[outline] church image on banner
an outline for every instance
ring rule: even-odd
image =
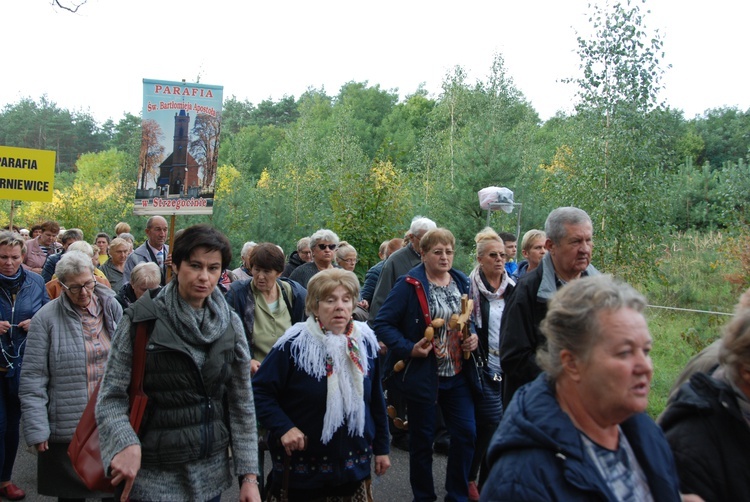
[[[144,79],[144,100],[142,124],[142,138],[133,214],[141,215],[198,214],[211,214],[213,210],[214,194],[218,161],[220,125],[223,88],[219,86]]]
[[[157,180],[157,186],[161,188],[161,195],[188,195],[194,197],[199,195],[200,185],[198,174],[199,164],[188,150],[188,130],[190,123],[190,115],[181,109],[174,117],[174,140],[172,152],[159,166],[159,176]]]

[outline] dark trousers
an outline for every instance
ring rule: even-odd
[[[19,443],[19,427],[21,415],[20,402],[18,395],[19,374],[17,369],[12,376],[8,377],[9,373],[5,372],[0,372],[0,437],[3,441],[0,445],[0,461],[2,464],[0,467],[0,482],[10,481]]]
[[[476,481],[480,489],[488,477],[489,469],[486,459],[486,452],[493,436],[502,418],[503,412],[501,390],[501,382],[494,378],[494,373],[486,367],[481,368],[483,379],[483,398],[475,403],[475,412],[477,427],[477,439],[469,477],[470,481]]]
[[[435,436],[437,407],[441,408],[450,438],[445,486],[447,494],[445,500],[453,502],[463,502],[468,500],[468,477],[476,439],[476,429],[474,409],[474,401],[469,384],[463,374],[452,377],[439,377],[438,404],[407,400],[409,417],[410,451],[410,482],[415,502],[433,501],[437,499],[434,488],[432,463],[433,457],[433,444]]]

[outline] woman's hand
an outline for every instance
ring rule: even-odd
[[[44,441],[35,445],[34,445],[37,451],[40,452],[44,452],[48,450],[49,448],[49,443],[48,441]]]
[[[136,476],[140,468],[141,460],[141,449],[140,445],[130,445],[125,448],[115,455],[110,464],[110,468],[112,476],[112,485],[116,486],[125,481],[124,489],[121,498],[121,502],[127,502]]]
[[[24,331],[28,331],[30,325],[31,319],[27,319],[18,323],[18,327],[24,330]]]
[[[375,455],[375,474],[378,476],[382,476],[388,470],[391,465],[391,463],[388,455]]]
[[[694,494],[681,494],[681,498],[682,502],[704,502],[704,499],[698,495]]]
[[[411,357],[416,358],[426,358],[433,347],[432,342],[426,339],[427,338],[423,338],[415,344],[411,352]]]
[[[0,321],[0,334],[5,334],[9,332],[11,325],[8,321]]]
[[[473,352],[478,346],[478,336],[474,333],[473,333],[462,342],[461,347],[463,351]]]
[[[280,442],[285,449],[287,455],[291,456],[293,451],[302,451],[306,449],[307,437],[297,427],[293,427],[282,436]]]
[[[261,499],[259,491],[259,485],[255,483],[242,482],[240,488],[240,502],[261,502]]]
[[[251,376],[254,376],[259,369],[261,365],[262,364],[258,361],[254,359],[252,359],[250,364],[251,366]]]

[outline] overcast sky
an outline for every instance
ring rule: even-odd
[[[142,79],[184,80],[224,86],[224,99],[233,96],[256,104],[265,99],[278,100],[288,94],[297,98],[309,87],[322,88],[332,96],[348,81],[376,83],[383,89],[397,89],[401,98],[415,91],[421,83],[437,99],[443,78],[457,65],[464,67],[472,82],[487,77],[495,53],[502,54],[515,84],[544,119],[572,108],[575,90],[559,82],[562,78],[579,75],[575,33],[591,29],[586,17],[588,0],[465,1],[459,2],[396,0],[369,1],[324,1],[146,0],[89,0],[75,15],[52,7],[50,0],[1,0],[0,7],[2,54],[0,61],[0,107],[27,97],[37,101],[44,94],[59,107],[90,112],[100,123],[109,118],[118,121],[126,111],[138,115],[142,107]],[[736,106],[745,111],[750,109],[746,56],[748,51],[747,24],[750,19],[750,3],[746,0],[647,0],[647,27],[659,29],[664,38],[667,64],[662,99],[691,118],[713,107]]]

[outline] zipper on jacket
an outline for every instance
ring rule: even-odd
[[[203,459],[206,458],[211,449],[210,447],[212,442],[210,430],[212,429],[211,420],[213,413],[213,405],[211,397],[207,397],[204,407],[204,422],[201,428],[202,444],[199,458]]]

